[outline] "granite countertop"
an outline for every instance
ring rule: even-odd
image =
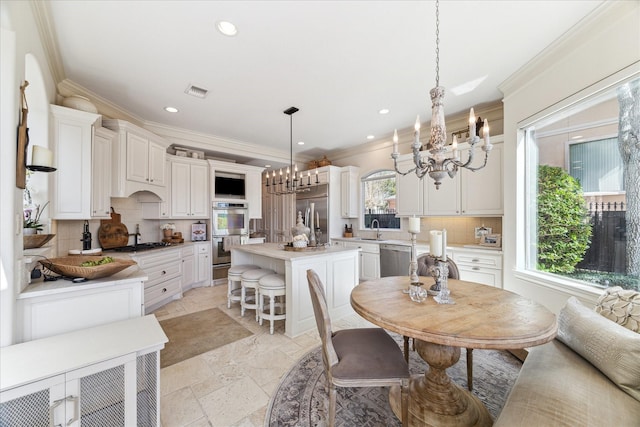
[[[390,239],[377,240],[373,239],[356,237],[347,238],[343,237],[338,237],[330,239],[332,240],[348,242],[356,242],[376,244],[391,244],[408,246],[412,245],[410,240]],[[502,248],[498,248],[483,246],[476,244],[448,244],[447,248],[455,250],[485,251],[494,254],[502,254]],[[416,245],[420,247],[426,247],[428,249],[430,242],[425,240],[417,240]]]
[[[299,259],[338,253],[343,252],[356,250],[358,249],[347,248],[335,246],[326,246],[322,249],[303,251],[288,251],[284,250],[284,243],[264,243],[262,244],[257,244],[234,246],[230,249],[233,251],[236,250],[248,253],[265,256],[276,259],[287,260]]]
[[[86,282],[75,283],[71,280],[61,279],[45,282],[42,278],[35,280],[30,284],[18,295],[17,299],[32,298],[46,295],[59,294],[81,290],[86,290],[134,282],[140,282],[148,280],[148,275],[135,264],[121,271],[108,277],[86,281]]]

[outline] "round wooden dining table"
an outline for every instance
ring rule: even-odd
[[[461,280],[448,279],[448,284],[454,304],[439,304],[431,297],[420,303],[413,302],[403,290],[407,290],[410,282],[408,276],[397,276],[362,282],[351,291],[351,305],[358,314],[372,323],[386,329],[414,339],[416,351],[430,365],[425,374],[412,377],[410,387],[409,426],[490,426],[494,422],[482,402],[473,394],[452,382],[445,370],[456,363],[460,356],[460,348],[485,349],[519,349],[540,345],[552,340],[557,334],[556,316],[542,305],[511,292],[489,286]],[[391,389],[390,396],[391,407],[396,415],[400,414],[400,387]],[[428,277],[420,277],[420,282],[429,287],[435,279]]]

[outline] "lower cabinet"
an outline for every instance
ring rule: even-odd
[[[342,246],[349,248],[356,248],[360,249],[359,256],[359,280],[371,280],[380,278],[380,265],[379,244],[375,243],[347,242],[342,242]]]
[[[198,286],[211,286],[212,263],[211,254],[211,242],[203,242],[195,243],[196,261],[196,282]]]
[[[2,361],[2,387],[0,391],[0,425],[5,426],[136,426],[159,426],[159,352],[167,339],[154,316],[147,316],[59,335],[42,340],[37,340],[0,349]]]
[[[177,247],[175,248],[139,253],[132,256],[142,270],[147,274],[149,278],[144,287],[144,296],[145,314],[150,313],[173,299],[177,299],[182,297],[182,280],[183,268],[181,248]]]
[[[502,254],[497,253],[495,254],[473,250],[466,250],[457,248],[452,251],[452,257],[457,266],[460,273],[460,279],[496,287],[502,289]]]

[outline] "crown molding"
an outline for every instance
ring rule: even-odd
[[[634,14],[638,16],[640,9],[637,1],[604,1],[593,10],[593,11],[554,41],[546,48],[500,84],[498,88],[507,98],[534,83],[540,75],[547,71],[549,64],[557,63],[567,57],[578,47],[599,36],[600,33],[616,23],[622,17]]]
[[[37,1],[31,0],[30,4],[36,25],[52,76],[56,83],[64,80],[66,76],[63,63],[58,48],[57,36],[51,16],[48,2],[44,1]]]

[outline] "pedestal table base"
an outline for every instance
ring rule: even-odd
[[[460,348],[436,344],[415,340],[416,351],[429,365],[428,371],[423,375],[418,375],[411,378],[409,394],[409,426],[490,426],[494,423],[486,408],[476,396],[452,382],[445,370],[456,363],[460,356]],[[400,387],[391,387],[390,402],[393,412],[400,418],[401,410]]]

